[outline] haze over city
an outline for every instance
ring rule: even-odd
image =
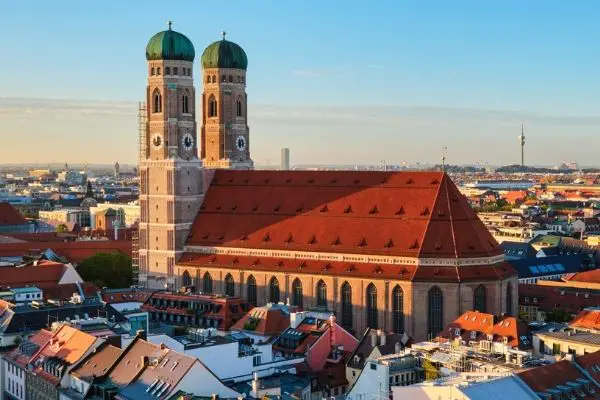
[[[3,139],[0,154],[1,162],[46,162],[135,163],[137,133],[136,102],[144,99],[145,61],[143,50],[147,37],[170,21],[193,40],[197,53],[224,31],[248,51],[249,124],[253,138],[252,151],[256,164],[277,164],[280,147],[290,147],[294,164],[357,164],[439,162],[442,146],[448,146],[448,161],[455,164],[487,163],[497,165],[518,163],[520,123],[525,122],[527,162],[532,165],[554,165],[572,159],[583,165],[596,165],[600,123],[600,82],[597,78],[600,57],[594,49],[600,36],[596,19],[600,5],[595,1],[578,2],[576,7],[565,8],[562,2],[427,2],[377,2],[367,7],[357,2],[306,2],[282,5],[275,1],[215,3],[179,1],[176,8],[109,1],[96,4],[65,0],[58,5],[47,2],[5,2],[2,6],[4,19],[0,44],[13,61],[0,64],[0,129]],[[199,75],[199,61],[194,62],[194,72]]]

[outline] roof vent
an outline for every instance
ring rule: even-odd
[[[249,183],[249,179],[245,179],[244,182],[245,183]]]
[[[321,213],[325,213],[328,212],[328,208],[326,204],[325,206],[322,207],[320,211]]]
[[[313,245],[311,244],[316,244],[317,242],[316,236],[314,234],[309,241],[308,244]]]
[[[216,262],[216,257],[212,257],[209,261],[210,264],[211,262],[211,264]]]
[[[436,178],[434,178],[431,182],[431,184],[436,185],[434,184],[439,184],[439,180]]]
[[[427,207],[421,212],[421,216],[426,216],[430,214],[430,211],[428,207]]]
[[[271,240],[270,237],[269,233],[267,233],[263,238],[263,242],[269,242]]]
[[[289,178],[285,180],[285,183],[291,183],[292,179],[291,181],[291,178]]]
[[[232,264],[235,265],[239,264],[239,258],[235,257],[237,258],[235,258],[232,260]]]
[[[300,205],[296,210],[296,212],[302,212],[303,210],[303,205]]]
[[[256,259],[252,262],[253,267],[254,266],[262,264],[261,263],[260,259],[258,258]]]
[[[366,238],[361,238],[363,239],[359,242],[358,246],[361,247],[365,247],[367,244]]]
[[[277,267],[282,267],[284,266],[284,262],[280,260],[280,262],[279,260],[276,264]]]
[[[233,179],[229,179],[228,181],[229,183],[233,183],[234,180]]]
[[[220,234],[222,235],[219,235],[217,239],[220,240],[224,240],[225,236],[225,234]]]
[[[399,272],[400,275],[403,275],[408,272],[406,268],[404,266]]]
[[[352,209],[351,205],[349,205],[345,208],[344,213],[348,214],[351,213],[352,213]]]
[[[474,250],[475,249],[473,245],[471,244],[467,244],[467,248],[470,250]]]
[[[298,267],[299,270],[301,270],[307,267],[307,266],[306,262],[302,262]]]
[[[440,269],[441,268],[438,267],[434,268],[434,272],[433,270],[434,275],[438,275],[440,273]]]
[[[203,203],[200,207],[200,210],[205,210],[206,209],[206,205],[204,204]]]
[[[395,214],[398,215],[404,215],[406,213],[402,205],[397,211]]]
[[[268,184],[270,181],[269,177],[268,179],[267,177],[264,181],[265,184]]]
[[[254,205],[256,206],[253,206],[252,211],[256,212],[258,209],[258,205]]]
[[[328,271],[328,270],[332,269],[332,265],[329,263],[328,263],[324,265],[323,268],[324,271]]]
[[[205,233],[203,236],[203,238],[204,240],[208,239],[210,234],[209,233]]]
[[[219,206],[216,206],[216,210],[221,210],[222,206],[221,205],[217,205]]]
[[[439,217],[443,217],[445,216],[445,212],[444,211],[440,209],[441,210],[438,210],[437,214]]]
[[[373,273],[375,274],[379,274],[378,275],[383,273],[383,268],[381,266],[377,266],[373,269]]]
[[[408,248],[413,249],[417,249],[419,248],[419,244],[417,240],[415,240],[413,244]]]
[[[386,248],[390,248],[394,247],[394,243],[392,239],[391,239],[383,246]]]
[[[275,212],[279,212],[280,210],[280,205],[278,205],[272,210]]]
[[[436,250],[440,250],[442,247],[440,243],[438,242],[435,243],[435,248]]]
[[[314,183],[314,179],[310,179],[310,181],[309,179],[307,183],[311,184]]]
[[[349,266],[346,270],[346,272],[352,272],[356,270],[356,266],[353,264]]]
[[[286,237],[285,243],[288,244],[293,242],[293,237],[291,233],[290,233],[287,238]]]
[[[411,178],[407,178],[409,179],[406,181],[406,184],[413,184],[414,182],[415,181]]]
[[[339,245],[341,244],[341,240],[339,236],[333,241],[335,242],[332,242],[332,245]]]
[[[373,215],[374,214],[378,214],[379,212],[377,206],[375,205],[369,212],[369,214]]]
[[[241,238],[240,240],[243,241],[247,241],[249,237],[248,236],[247,234],[244,234]]]
[[[359,184],[360,183],[360,179],[356,179],[355,181],[354,179],[354,184]]]
[[[333,179],[329,182],[332,184],[333,184],[337,183],[337,180],[335,179]]]

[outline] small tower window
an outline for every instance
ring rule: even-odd
[[[176,67],[173,68],[173,73],[174,75],[178,75],[178,68]]]
[[[157,67],[157,70],[156,75],[160,76],[161,74],[161,68],[159,67]]]
[[[208,101],[208,117],[217,117],[217,101],[213,95],[211,95]]]
[[[155,69],[153,66],[151,69],[151,74],[150,72],[151,76],[153,76],[155,75]]]
[[[231,75],[229,75],[228,78],[229,83],[233,83],[233,76]]]
[[[211,83],[211,76],[207,76],[206,81],[207,83]]]
[[[223,83],[227,82],[227,78],[226,75],[222,75],[221,78],[221,82]]]
[[[165,75],[169,75],[171,74],[170,67],[165,67]]]
[[[156,89],[153,95],[153,110],[152,108],[153,113],[161,113],[162,111],[162,97],[159,91],[157,90]]]
[[[214,74],[212,77],[212,83],[216,83],[216,77]]]
[[[188,68],[187,71],[187,75],[190,76],[191,76],[192,72],[191,68]]]
[[[189,98],[187,90],[183,95],[182,100],[182,113],[188,114],[190,112],[189,109]]]
[[[238,98],[236,104],[236,113],[237,117],[241,117],[243,116],[242,103],[240,98]]]
[[[245,77],[243,76],[241,76],[241,83],[245,83]]]
[[[237,76],[237,83],[241,83],[241,77],[239,76]]]

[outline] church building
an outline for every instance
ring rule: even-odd
[[[306,309],[335,312],[340,323],[360,337],[367,327],[405,333],[420,341],[437,335],[447,324],[466,311],[473,309],[494,314],[514,314],[517,309],[517,276],[502,251],[452,181],[442,172],[282,171],[253,171],[247,115],[246,73],[248,62],[244,49],[224,37],[208,46],[201,57],[203,91],[200,148],[197,141],[193,76],[194,47],[188,38],[170,28],[151,37],[146,49],[148,64],[147,106],[148,118],[143,159],[140,163],[140,282],[148,287],[173,289],[191,285],[199,292],[241,297],[255,305],[284,302]]]

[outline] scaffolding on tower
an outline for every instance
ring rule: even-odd
[[[141,161],[145,158],[146,136],[146,123],[147,121],[146,106],[145,102],[139,102],[138,105],[138,176],[138,186],[140,182]],[[139,286],[139,270],[140,266],[139,257],[139,228],[132,231],[132,285]]]

